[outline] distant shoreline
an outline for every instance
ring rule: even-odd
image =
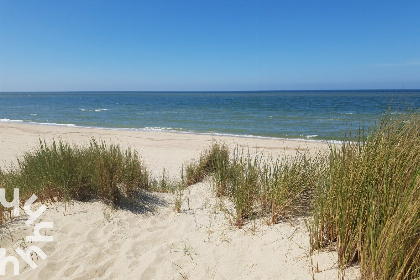
[[[318,139],[298,138],[276,137],[253,135],[231,134],[227,133],[209,132],[185,131],[160,128],[129,128],[109,127],[105,127],[85,126],[73,124],[47,123],[29,122],[22,120],[18,120],[0,119],[0,123],[32,125],[38,126],[59,127],[69,127],[87,129],[112,130],[110,131],[123,131],[146,132],[169,133],[181,134],[202,135],[217,137],[226,137],[243,138],[258,139],[265,140],[263,139],[274,140],[283,140],[298,141],[320,143],[326,143],[339,144],[344,141],[329,139]]]

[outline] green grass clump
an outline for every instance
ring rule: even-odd
[[[317,181],[319,178],[319,171],[321,167],[322,161],[320,157],[309,158],[303,154],[298,154],[294,157],[275,161],[262,157],[253,157],[248,154],[247,155],[236,153],[229,168],[229,174],[228,179],[223,185],[227,188],[223,191],[233,202],[236,210],[236,224],[241,225],[246,220],[256,216],[270,216],[269,223],[276,223],[282,218],[286,218],[296,215],[304,214],[308,211]]]
[[[213,174],[218,170],[222,170],[224,167],[228,165],[229,159],[229,151],[226,145],[222,144],[214,143],[211,148],[202,153],[198,161],[188,164],[186,170],[186,180],[185,182],[187,186],[192,185],[201,181],[207,176]]]
[[[303,154],[277,161],[259,156],[254,157],[236,148],[231,159],[229,155],[229,151],[226,146],[215,143],[206,152],[202,154],[198,162],[187,166],[187,180],[188,184],[196,183],[208,175],[212,175],[215,188],[216,196],[224,196],[229,198],[233,203],[235,209],[234,218],[234,223],[239,226],[243,225],[245,221],[256,216],[270,216],[270,223],[277,223],[281,217],[289,217],[293,214],[302,213],[308,209],[318,179],[320,175],[319,171],[322,163],[322,157],[309,158]]]
[[[305,154],[297,154],[291,158],[287,158],[270,165],[265,163],[263,175],[264,175],[262,184],[264,188],[263,193],[263,208],[271,214],[271,223],[277,223],[280,218],[306,214],[310,211],[312,201],[316,187],[322,175],[322,171],[324,166],[324,158],[320,156],[309,157]]]
[[[312,231],[312,242],[316,249],[331,244],[337,247],[339,263],[342,268],[354,262],[360,262],[363,277],[367,279],[414,279],[420,277],[420,114],[407,112],[402,114],[386,114],[367,136],[363,134],[342,144],[341,149],[332,149],[322,183],[319,184],[313,210],[314,224]]]
[[[74,199],[84,201],[95,199],[100,199],[114,206],[120,205],[124,199],[129,198],[137,189],[149,189],[149,175],[137,153],[130,150],[123,151],[118,145],[108,145],[91,140],[90,145],[86,147],[80,147],[60,141],[53,141],[50,145],[40,140],[39,146],[34,151],[25,153],[22,158],[18,160],[18,166],[15,170],[2,174],[0,178],[0,185],[6,188],[7,199],[11,200],[13,188],[20,188],[20,199],[24,201],[35,193],[41,201],[53,201]],[[1,218],[4,210],[0,207]]]

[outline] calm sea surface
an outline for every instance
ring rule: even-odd
[[[78,126],[122,129],[168,131],[188,133],[203,133],[266,137],[293,138],[317,140],[333,139],[340,140],[350,129],[357,130],[361,125],[368,126],[390,107],[395,111],[403,110],[406,106],[418,110],[420,106],[420,90],[389,91],[280,91],[258,92],[88,92],[26,93],[0,93],[0,122],[19,122],[39,124]]]

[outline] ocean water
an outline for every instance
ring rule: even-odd
[[[62,125],[122,129],[167,131],[183,133],[203,133],[237,135],[251,137],[268,137],[319,140],[341,140],[350,130],[358,130],[360,126],[368,127],[390,108],[394,112],[398,112],[408,107],[416,110],[420,108],[420,90],[380,91],[275,91],[253,92],[90,92],[0,93],[0,122],[19,122],[35,124]]]

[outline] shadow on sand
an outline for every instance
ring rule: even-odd
[[[118,208],[123,210],[127,210],[137,214],[144,214],[154,212],[160,207],[166,207],[168,204],[168,202],[158,194],[143,190],[137,190],[132,196],[124,198],[120,201]]]

